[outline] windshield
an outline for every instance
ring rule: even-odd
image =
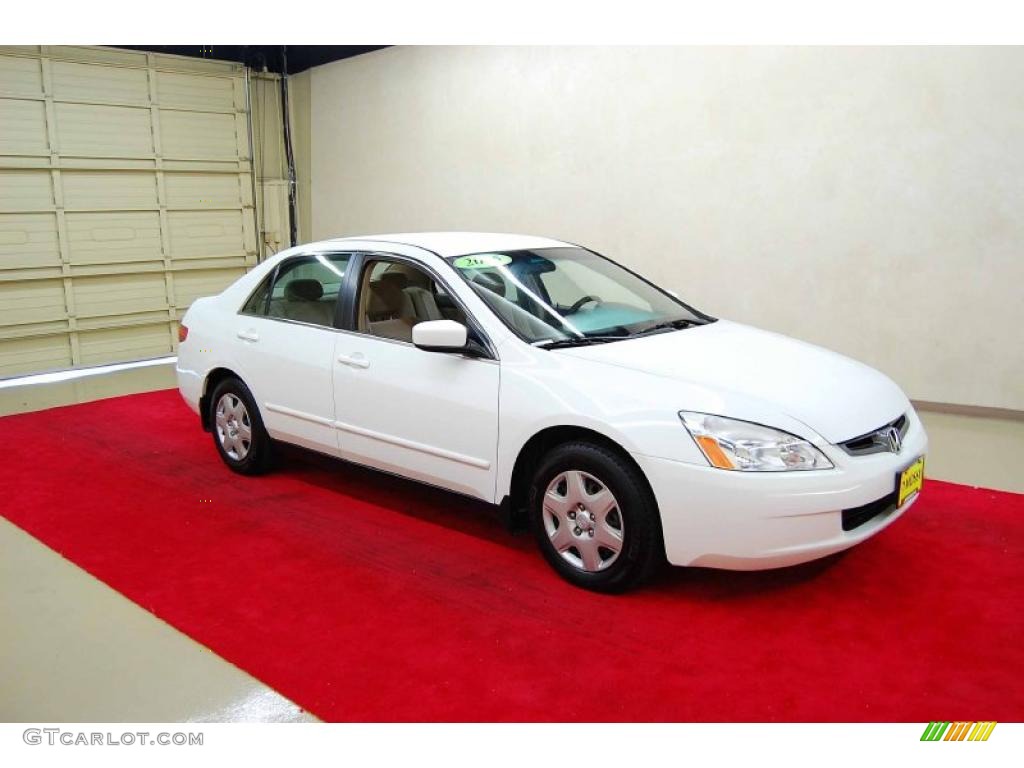
[[[705,324],[713,319],[691,308],[610,260],[577,246],[484,253],[447,259],[505,324],[528,342],[547,346],[553,343],[563,345],[609,341]]]

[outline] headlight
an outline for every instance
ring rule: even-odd
[[[809,442],[791,434],[754,423],[707,414],[681,411],[679,414],[685,426],[711,465],[723,469],[750,471],[788,471],[833,468],[832,464],[826,456]]]

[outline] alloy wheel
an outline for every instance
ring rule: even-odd
[[[228,392],[221,397],[217,404],[215,414],[215,426],[219,442],[227,456],[236,461],[243,461],[250,451],[252,440],[252,426],[249,414],[244,403],[236,394]]]
[[[578,470],[560,472],[549,484],[543,498],[543,518],[544,528],[554,548],[564,560],[582,571],[595,572],[605,570],[617,560],[623,548],[624,536],[623,520],[617,501],[609,488],[594,475]]]

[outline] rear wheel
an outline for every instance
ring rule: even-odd
[[[641,473],[634,465],[614,451],[595,443],[575,442],[558,446],[544,458],[536,471],[530,491],[531,522],[542,553],[555,570],[573,584],[597,591],[620,591],[639,584],[650,577],[664,560],[660,521],[655,502]]]
[[[270,466],[272,446],[271,440],[264,427],[254,400],[246,385],[237,378],[226,378],[218,384],[210,398],[210,412],[209,421],[214,442],[222,459],[229,468],[241,474],[252,475],[264,473]]]

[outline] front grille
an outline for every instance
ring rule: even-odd
[[[859,456],[890,451],[889,442],[887,438],[887,432],[890,427],[895,428],[899,433],[901,439],[906,436],[909,426],[909,420],[905,413],[895,420],[878,428],[869,433],[846,441],[839,444],[848,455]]]
[[[896,509],[898,498],[898,489],[881,498],[858,507],[842,510],[842,530],[851,531],[863,525],[878,516],[889,513]]]

